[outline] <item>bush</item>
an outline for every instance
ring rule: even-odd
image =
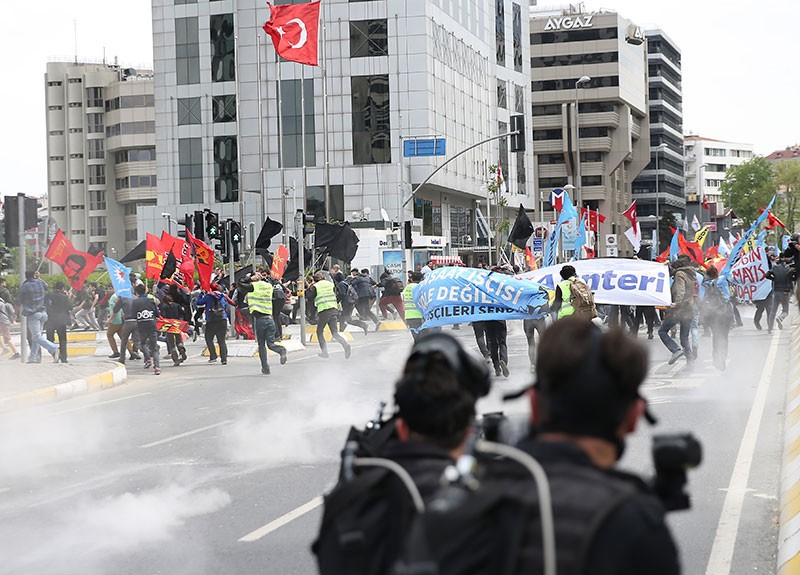
[[[111,289],[107,273],[103,270],[93,272],[88,278],[86,283],[96,282],[101,285],[106,289]],[[18,295],[20,282],[17,274],[14,275],[6,275],[0,276],[6,280],[6,285],[11,293],[15,302]],[[62,272],[57,274],[40,274],[40,278],[46,282],[52,290],[58,281],[64,282],[69,287],[69,283]],[[101,276],[103,276],[103,280],[97,281]]]

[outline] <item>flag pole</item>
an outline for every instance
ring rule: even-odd
[[[284,160],[283,122],[282,99],[282,68],[279,55],[276,50],[277,82],[278,120],[279,144],[280,191],[281,209],[281,216],[283,244],[288,246],[288,234],[287,223],[286,200],[285,171]]]
[[[257,34],[257,87],[258,109],[258,127],[259,149],[259,183],[260,205],[260,220],[262,225],[265,220],[267,211],[266,204],[266,198],[264,182],[264,161],[263,138],[263,111],[262,88],[261,51],[260,34]],[[254,246],[256,237],[251,238],[252,245]],[[255,265],[255,255],[253,255],[253,265]]]
[[[308,184],[306,150],[306,101],[305,96],[306,92],[305,87],[305,65],[300,63],[301,69],[301,82],[300,86],[301,90],[301,142],[302,164],[303,187],[302,206],[304,213],[307,208],[307,190]],[[301,249],[305,246],[305,234],[301,228],[301,235],[298,239]]]
[[[320,45],[320,49],[322,56],[322,83],[323,97],[322,101],[323,111],[323,128],[324,180],[325,208],[325,220],[329,223],[331,214],[330,203],[330,172],[329,149],[328,98],[327,69],[326,30],[324,12],[326,4],[322,3],[320,13],[320,27],[322,31],[322,41]]]
[[[234,52],[235,80],[234,84],[236,103],[236,118],[237,140],[236,145],[237,167],[237,195],[239,211],[239,216],[238,221],[243,227],[244,219],[244,196],[242,188],[242,160],[241,155],[242,143],[240,117],[240,87],[239,50],[238,33],[234,37]],[[232,252],[228,253],[232,256]]]

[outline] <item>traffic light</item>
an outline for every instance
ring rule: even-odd
[[[511,135],[510,144],[510,152],[524,152],[526,148],[524,115],[511,115],[510,121],[511,131],[517,133]]]
[[[220,239],[224,235],[222,232],[218,214],[213,212],[208,211],[205,215],[205,230],[209,241]]]
[[[218,240],[214,247],[222,256],[223,263],[228,263],[227,248],[227,242],[225,226],[225,222],[217,222],[215,229],[217,235],[213,237],[209,234],[209,240],[214,239]],[[207,219],[209,214],[208,213],[206,217]],[[216,214],[214,214],[215,218]]]
[[[43,206],[40,201],[35,198],[29,198],[25,198],[24,214],[25,218],[24,223],[24,229],[29,230],[37,227],[41,221],[38,215],[38,209]]]
[[[193,227],[193,223],[194,215],[186,213],[183,217],[178,219],[178,223],[180,226],[184,226],[184,229],[179,229],[177,233],[179,237],[183,238],[187,238],[187,231],[192,231]]]
[[[204,215],[203,211],[194,211],[193,226],[192,232],[195,238],[199,239],[201,241],[205,241]]]
[[[404,221],[404,245],[405,249],[410,249],[413,244],[412,235],[411,230],[412,232],[412,221]]]
[[[4,239],[5,245],[11,247],[19,247],[19,221],[18,196],[13,196],[5,196],[3,206],[5,222]]]
[[[303,237],[314,233],[315,228],[309,225],[315,223],[316,219],[316,215],[303,213],[302,216]]]
[[[5,246],[0,247],[0,271],[11,270],[13,266],[12,255],[8,247],[4,245]]]
[[[239,247],[242,241],[241,226],[238,221],[232,220],[227,221],[234,261],[239,261]]]

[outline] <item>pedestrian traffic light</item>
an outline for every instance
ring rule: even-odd
[[[303,233],[303,237],[314,233],[315,228],[309,225],[315,223],[316,219],[315,215],[303,213],[302,218]]]
[[[214,239],[218,240],[214,247],[223,255],[227,254],[227,239],[225,233],[225,222],[219,222],[215,228],[217,235],[213,237],[209,234],[209,239]]]
[[[191,232],[193,227],[193,223],[194,215],[186,213],[183,217],[178,219],[178,223],[180,226],[184,226],[184,229],[179,229],[177,233],[179,237],[183,238],[187,238],[187,231]]]
[[[19,247],[19,219],[18,196],[14,196],[5,196],[3,205],[5,229],[4,230],[4,242],[7,247]]]
[[[201,241],[205,241],[204,215],[204,211],[194,211],[193,226],[192,232],[195,238],[199,239]]]
[[[510,145],[510,152],[524,152],[526,148],[525,141],[525,128],[524,115],[511,115],[510,121],[511,131],[516,133],[511,134]]]
[[[208,211],[205,215],[206,233],[209,241],[219,239],[224,235],[221,233],[221,229],[218,214],[213,212]]]
[[[231,240],[232,244],[240,244],[242,239],[241,234],[241,227],[238,221],[232,220],[228,220],[229,227]]]

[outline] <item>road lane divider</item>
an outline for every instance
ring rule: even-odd
[[[320,506],[324,500],[322,496],[318,496],[267,524],[251,532],[239,539],[240,542],[254,542],[277,530],[281,527],[299,518]]]
[[[149,448],[168,443],[180,439],[201,433],[212,429],[231,424],[234,420],[227,420],[192,430],[165,438],[164,439],[138,446],[143,449]]]

